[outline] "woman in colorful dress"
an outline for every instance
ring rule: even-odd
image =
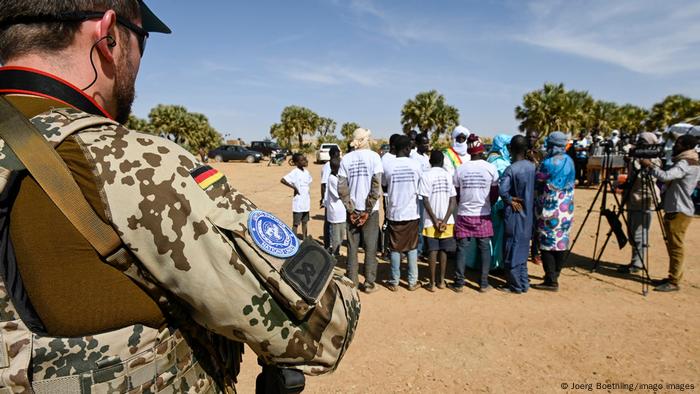
[[[558,280],[570,242],[570,232],[573,220],[574,204],[575,167],[572,159],[566,152],[567,137],[564,133],[556,131],[550,134],[546,139],[547,152],[546,157],[541,163],[537,173],[537,232],[543,265],[545,272],[543,283],[532,285],[536,289],[551,291],[558,291],[559,287]]]
[[[504,255],[504,206],[503,201],[499,197],[498,201],[492,206],[491,215],[494,233],[491,241],[492,253],[491,270],[503,267]],[[499,180],[511,162],[510,154],[508,149],[512,136],[502,134],[496,136],[493,140],[493,144],[487,157],[487,161],[495,166],[498,171]]]

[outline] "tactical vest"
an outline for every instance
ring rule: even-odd
[[[179,331],[167,328],[160,330],[140,325],[136,325],[97,335],[82,337],[64,338],[41,336],[31,332],[20,318],[3,284],[0,288],[0,393],[94,393],[189,392],[206,393],[219,391],[212,379],[204,371]]]
[[[29,327],[33,325],[23,320],[13,302],[6,278],[0,278],[0,393],[129,393],[154,392],[183,393],[209,393],[234,390],[233,384],[240,360],[241,344],[196,328],[179,306],[173,303],[161,292],[146,281],[129,253],[123,248],[107,261],[143,287],[172,321],[176,321],[181,329],[169,327],[157,329],[138,324],[99,334],[81,337],[51,337],[35,333]],[[110,121],[97,117],[90,117],[88,122],[79,122],[73,127],[67,127],[53,135],[44,135],[51,144],[58,145],[67,137],[80,129]],[[11,171],[19,170],[21,165],[15,159],[0,155],[1,171],[0,194],[5,190]],[[189,342],[198,347],[196,356]],[[228,375],[222,369],[228,369]]]

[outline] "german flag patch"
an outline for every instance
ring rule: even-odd
[[[225,178],[223,174],[217,170],[207,165],[198,168],[191,172],[192,177],[194,178],[197,183],[202,189],[206,189],[210,186]]]

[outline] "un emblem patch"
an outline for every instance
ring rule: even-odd
[[[299,249],[299,240],[290,228],[283,222],[268,212],[256,210],[250,213],[248,221],[248,227],[252,238],[256,245],[266,253],[278,258],[287,258],[296,254]]]

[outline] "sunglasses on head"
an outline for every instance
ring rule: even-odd
[[[147,39],[149,36],[149,32],[124,18],[116,15],[117,23],[121,25],[134,33],[137,37],[140,54],[142,57],[145,51]],[[61,14],[61,16],[67,15],[75,17],[77,21],[101,18],[104,14],[104,12],[76,12],[78,13]]]
[[[93,11],[72,12],[60,13],[56,15],[48,15],[20,16],[7,19],[0,24],[0,28],[14,24],[20,24],[50,22],[80,22],[92,19],[102,18],[105,12]],[[145,50],[147,38],[149,37],[149,32],[124,18],[116,15],[117,23],[133,32],[137,38],[141,57]]]

